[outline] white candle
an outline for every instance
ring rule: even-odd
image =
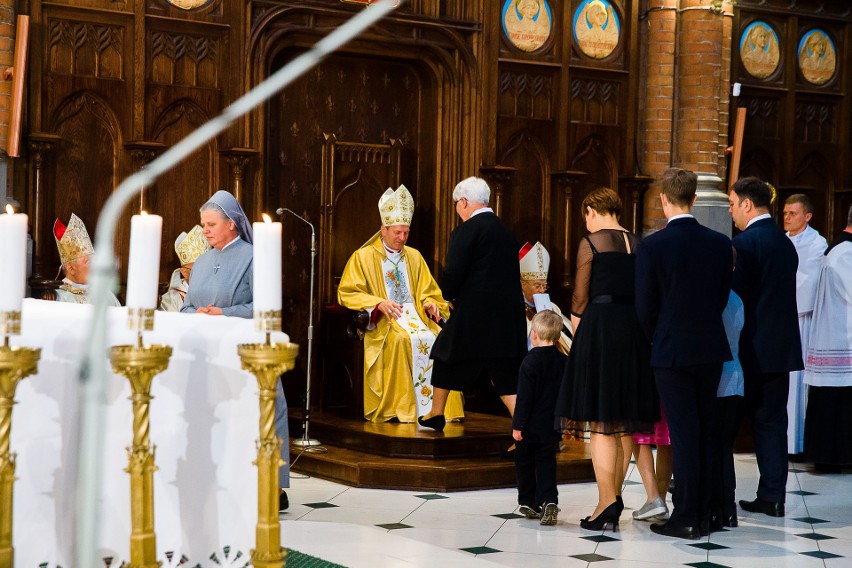
[[[282,289],[281,285],[282,267],[282,224],[278,222],[272,222],[268,215],[264,214],[264,222],[253,222],[253,292],[254,312],[280,311],[282,306]]]
[[[162,216],[143,214],[131,216],[131,225],[130,248],[127,289],[127,307],[133,309],[155,309],[158,301],[158,287],[162,223]]]
[[[17,312],[21,311],[26,282],[27,225],[28,219],[25,214],[15,214],[11,206],[6,205],[6,214],[0,215],[0,311],[7,312]]]

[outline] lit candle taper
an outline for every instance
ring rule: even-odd
[[[25,291],[26,279],[27,228],[28,217],[24,214],[16,214],[10,205],[6,205],[6,214],[0,215],[0,268],[0,312],[20,312]]]
[[[155,215],[149,215],[143,211],[141,215],[132,215],[131,222],[130,249],[127,288],[127,307],[133,309],[155,309],[157,305],[162,225],[162,217]]]
[[[270,312],[278,312],[279,319],[282,303],[282,289],[281,285],[282,265],[282,250],[281,246],[282,226],[281,222],[272,222],[268,214],[263,214],[264,222],[253,222],[254,249],[253,266],[253,302],[255,318]]]

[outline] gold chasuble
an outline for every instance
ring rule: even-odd
[[[391,321],[382,314],[374,328],[367,331],[364,338],[364,417],[371,422],[383,422],[396,418],[401,422],[416,422],[418,416],[425,415],[431,407],[432,391],[431,380],[424,381],[421,373],[413,377],[412,335],[400,325],[399,321]],[[379,233],[351,256],[344,270],[338,289],[338,302],[344,307],[354,310],[369,310],[388,298],[383,267],[387,257]],[[419,252],[405,245],[402,252],[413,306],[420,320],[437,336],[441,328],[428,317],[423,308],[424,302],[436,302],[442,317],[449,317],[449,307],[429,269]],[[447,419],[463,417],[461,393],[451,391],[444,414]],[[422,407],[418,400],[422,401],[428,399],[429,407]]]

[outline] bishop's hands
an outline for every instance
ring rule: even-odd
[[[390,300],[385,300],[376,305],[376,309],[386,316],[390,320],[396,320],[403,314],[403,306]]]
[[[440,321],[441,317],[439,309],[437,303],[433,302],[424,302],[423,307],[426,313],[433,321],[438,322]]]

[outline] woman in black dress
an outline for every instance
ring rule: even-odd
[[[562,431],[574,434],[590,431],[592,461],[600,498],[594,513],[581,521],[581,527],[596,531],[609,525],[617,531],[619,517],[624,507],[621,497],[621,490],[632,449],[632,432],[653,432],[654,422],[660,418],[658,398],[650,365],[650,346],[639,325],[634,306],[634,252],[639,239],[618,224],[621,202],[616,192],[607,188],[600,188],[587,195],[582,204],[588,235],[581,240],[577,256],[577,269],[572,306],[572,322],[575,334],[556,409]]]

